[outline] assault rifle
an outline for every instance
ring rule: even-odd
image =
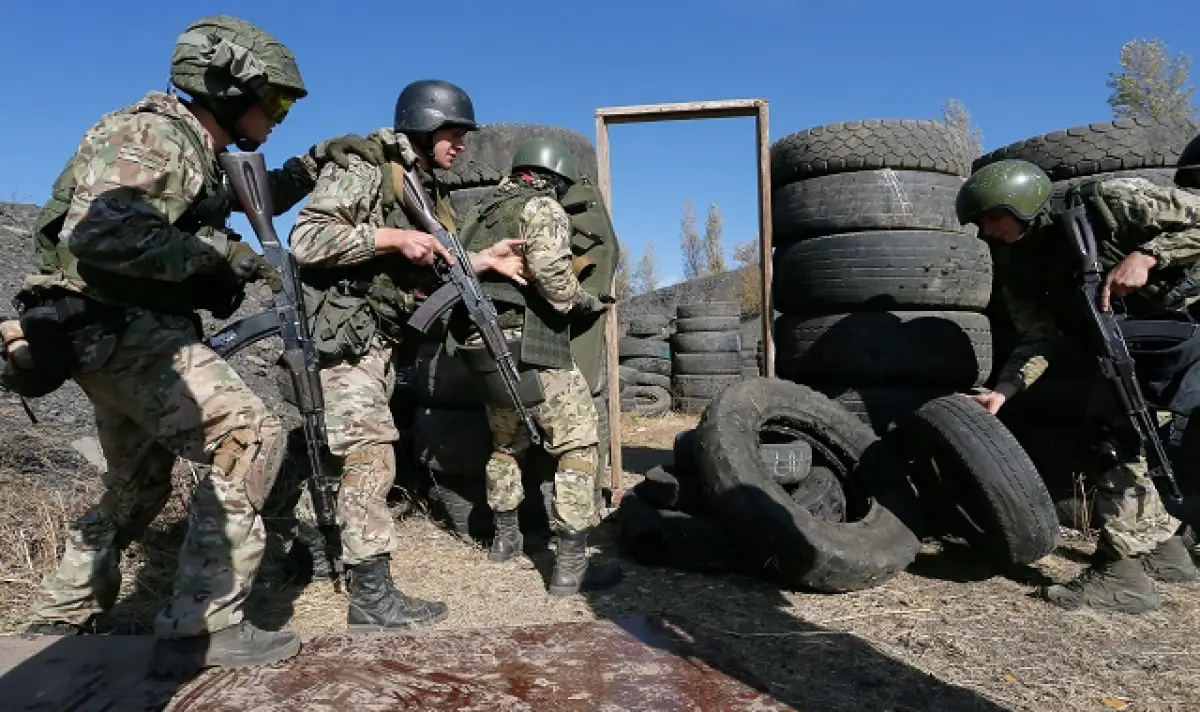
[[[1200,523],[1195,502],[1185,501],[1174,474],[1173,469],[1157,430],[1157,420],[1151,413],[1136,377],[1134,363],[1127,346],[1122,325],[1111,310],[1100,310],[1100,298],[1103,287],[1103,276],[1097,253],[1096,241],[1084,204],[1077,204],[1057,213],[1056,217],[1081,262],[1081,289],[1079,293],[1085,314],[1092,347],[1103,376],[1113,387],[1145,451],[1150,477],[1154,483],[1169,513],[1188,524],[1195,526]]]
[[[317,354],[309,333],[303,310],[303,297],[294,258],[281,244],[273,226],[273,208],[263,154],[256,152],[221,153],[218,159],[255,233],[263,245],[264,258],[281,273],[283,290],[273,297],[274,320],[266,313],[240,322],[210,338],[210,344],[223,345],[239,342],[239,329],[265,335],[276,327],[284,345],[282,360],[290,376],[295,404],[302,416],[307,452],[312,470],[309,487],[318,527],[324,538],[334,586],[339,593],[343,570],[339,527],[336,518],[334,499],[338,482],[330,474],[326,465],[328,446],[324,420],[324,404],[319,375]]]
[[[436,238],[447,250],[453,259],[453,264],[447,264],[440,258],[435,259],[434,269],[444,282],[409,318],[408,325],[425,334],[435,321],[461,303],[480,332],[488,352],[496,362],[510,401],[525,425],[532,443],[539,446],[541,438],[531,414],[524,404],[519,391],[520,377],[515,360],[500,326],[495,306],[485,294],[471,266],[469,257],[456,236],[447,231],[437,218],[430,198],[420,183],[415,168],[406,168],[403,175],[402,205],[408,215],[422,229]]]

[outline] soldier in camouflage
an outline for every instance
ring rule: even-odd
[[[526,380],[532,379],[535,393],[532,410],[547,452],[558,459],[553,488],[553,525],[558,535],[556,559],[549,587],[550,594],[564,597],[585,588],[593,590],[617,584],[621,572],[614,566],[590,566],[586,554],[587,534],[594,520],[598,470],[598,415],[585,378],[572,358],[570,329],[573,321],[605,312],[612,298],[585,291],[572,267],[571,220],[560,202],[579,176],[573,159],[558,141],[532,138],[516,148],[511,173],[477,208],[462,234],[464,248],[481,249],[513,234],[523,239],[531,285],[519,288],[490,278],[481,279],[482,286],[496,306],[502,326]],[[524,426],[501,387],[486,388],[485,403],[493,440],[493,451],[486,468],[487,500],[494,513],[497,532],[488,557],[501,563],[521,554],[524,546],[516,509],[524,497],[520,462],[531,444]],[[464,318],[452,323],[451,343],[463,352],[468,366],[483,355],[482,338],[472,324]]]
[[[416,229],[399,203],[403,170],[416,165],[443,224],[453,231],[455,223],[446,191],[434,178],[433,167],[449,168],[463,146],[463,135],[477,127],[472,102],[462,89],[445,81],[423,80],[408,85],[398,97],[393,125],[371,133],[367,138],[377,149],[372,157],[353,156],[324,168],[310,198],[299,214],[289,241],[300,270],[311,332],[322,361],[320,373],[329,446],[343,469],[336,508],[348,577],[349,604],[346,624],[352,630],[394,629],[434,624],[448,615],[444,602],[422,600],[402,594],[391,577],[390,560],[399,543],[385,499],[396,477],[395,444],[399,437],[390,408],[406,320],[436,277],[431,267],[436,256],[450,261],[449,252],[431,235]],[[523,283],[524,260],[514,248],[520,242],[507,239],[471,255],[473,269]],[[308,543],[316,559],[321,548]]]
[[[28,277],[19,296],[27,314],[53,314],[52,328],[26,332],[32,349],[42,340],[38,368],[62,367],[94,405],[99,439],[108,464],[103,498],[70,528],[61,564],[44,580],[30,633],[63,634],[94,632],[97,616],[113,606],[120,586],[120,552],[143,533],[172,493],[171,473],[177,457],[211,465],[211,475],[196,484],[172,595],[156,618],[156,663],[165,674],[202,666],[262,665],[295,655],[301,643],[293,633],[261,631],[243,618],[243,607],[264,550],[264,530],[260,511],[278,470],[285,442],[281,424],[231,367],[203,344],[198,309],[226,319],[240,305],[246,281],[265,280],[278,290],[280,278],[266,261],[224,227],[233,203],[215,158],[230,142],[253,151],[307,92],[292,54],[271,35],[240,19],[219,15],[194,22],[178,39],[171,62],[171,84],[191,97],[152,91],[135,104],[106,115],[87,131],[38,218],[35,229],[37,273]],[[276,210],[286,211],[310,191],[333,143],[325,142],[270,173]],[[8,382],[20,393],[20,378]]]
[[[961,223],[977,223],[982,236],[995,242],[996,275],[1018,336],[1018,343],[999,371],[995,389],[970,396],[993,414],[1036,381],[1046,370],[1054,353],[1061,348],[1085,348],[1073,326],[1081,318],[1064,311],[1079,263],[1051,216],[1052,183],[1043,171],[1026,161],[1006,160],[983,167],[968,179],[958,195],[957,210]],[[1178,532],[1180,522],[1168,514],[1150,478],[1139,444],[1120,439],[1121,428],[1129,428],[1108,390],[1101,385],[1087,411],[1099,421],[1117,456],[1098,477],[1095,509],[1102,533],[1091,567],[1071,583],[1042,587],[1041,596],[1068,610],[1084,607],[1138,613],[1159,607],[1162,601],[1154,582],[1193,582],[1198,573]],[[1177,188],[1160,186],[1138,177],[1085,181],[1067,193],[1067,200],[1084,202],[1096,234],[1097,248],[1105,273],[1101,309],[1120,299],[1130,318],[1143,318],[1173,310],[1187,320],[1186,307],[1196,301],[1195,294],[1174,305],[1162,298],[1200,258],[1200,198]],[[1139,379],[1146,385],[1148,376],[1139,362]]]

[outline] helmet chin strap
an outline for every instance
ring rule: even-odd
[[[225,100],[217,103],[222,104],[220,108],[204,97],[193,97],[193,101],[210,112],[219,126],[226,132],[240,151],[250,152],[256,151],[263,143],[243,134],[237,128],[237,121],[245,111],[253,105],[253,101],[249,101],[245,98]]]

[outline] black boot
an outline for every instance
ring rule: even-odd
[[[379,555],[359,564],[347,567],[347,589],[349,596],[347,623],[349,630],[376,631],[380,630],[409,628],[433,624],[446,618],[449,610],[444,602],[422,600],[407,596],[398,590],[393,581],[390,570],[390,558],[386,555]]]
[[[42,621],[29,624],[23,634],[27,635],[64,636],[85,635],[91,635],[96,634],[95,617],[93,616],[81,625],[64,621]]]
[[[555,596],[569,596],[581,591],[593,591],[612,587],[622,579],[622,571],[614,561],[601,564],[590,563],[586,554],[587,529],[579,532],[563,531],[559,533],[555,562],[548,593]]]
[[[156,642],[153,655],[153,674],[162,677],[181,677],[190,675],[205,667],[245,668],[273,664],[295,656],[301,648],[301,642],[294,633],[283,631],[263,631],[247,621],[211,634],[175,639],[159,638]]]
[[[495,511],[494,516],[496,531],[489,554],[489,560],[495,562],[503,562],[520,555],[523,551],[523,537],[519,527],[518,511],[514,509],[510,511]]]

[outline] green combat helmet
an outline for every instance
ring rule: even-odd
[[[241,150],[249,151],[258,149],[258,143],[241,135],[236,129],[237,119],[250,107],[260,105],[277,124],[282,121],[293,102],[308,95],[293,54],[277,39],[254,25],[238,18],[222,15],[201,19],[191,24],[178,38],[172,55],[170,79],[174,86],[190,95],[193,100],[213,113],[221,127],[227,131]]]
[[[540,168],[551,172],[574,184],[579,181],[579,175],[576,163],[563,144],[555,139],[539,137],[528,139],[516,147],[511,167],[514,171],[520,168]]]
[[[956,199],[956,211],[960,224],[976,223],[984,213],[997,208],[1007,209],[1021,221],[1028,223],[1048,205],[1053,189],[1052,182],[1043,170],[1030,162],[1012,159],[1006,159],[983,167],[970,176],[960,189]]]

